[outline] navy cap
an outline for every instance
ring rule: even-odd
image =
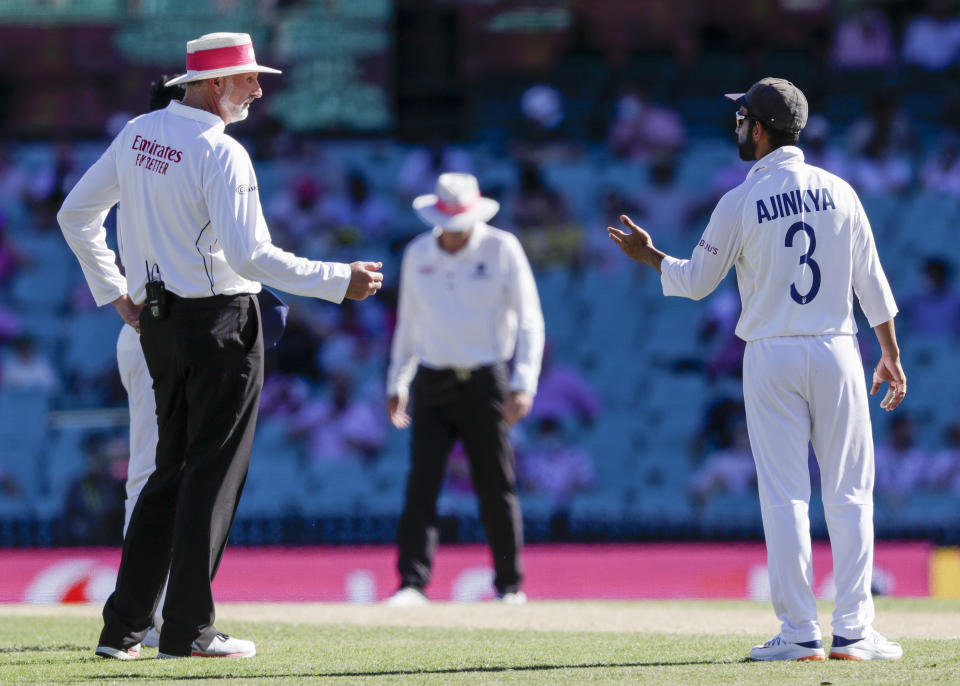
[[[726,97],[745,107],[749,114],[774,129],[797,134],[805,127],[808,117],[808,103],[802,91],[789,81],[780,78],[766,77],[756,83],[745,93],[727,93]]]

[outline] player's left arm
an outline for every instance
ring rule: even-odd
[[[890,383],[887,392],[881,403],[881,407],[888,411],[895,409],[904,399],[907,389],[907,379],[901,363],[894,319],[897,309],[893,296],[880,261],[869,221],[859,200],[854,193],[855,211],[851,224],[852,235],[853,288],[863,311],[875,333],[881,348],[881,358],[874,370],[870,394],[876,394],[884,383]]]
[[[892,412],[903,400],[907,391],[907,379],[900,360],[900,352],[897,342],[894,321],[891,319],[873,327],[881,347],[881,358],[873,373],[872,384],[870,394],[874,395],[879,391],[883,383],[890,383],[887,392],[881,403],[881,408]]]
[[[870,326],[874,327],[891,319],[897,314],[898,309],[883,268],[880,261],[870,224],[860,201],[852,191],[855,210],[851,220],[852,242],[852,286]]]

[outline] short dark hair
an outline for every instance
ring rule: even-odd
[[[796,145],[799,139],[800,132],[784,131],[773,128],[763,122],[757,121],[758,125],[763,125],[768,134],[768,139],[772,149],[777,149],[781,147]]]

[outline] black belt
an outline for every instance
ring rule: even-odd
[[[482,374],[488,374],[492,372],[496,365],[484,365],[476,367],[460,367],[438,368],[430,368],[420,364],[418,372],[426,377],[439,379],[439,378],[452,376],[461,383],[469,381],[472,377]]]
[[[243,292],[232,294],[220,294],[208,296],[196,297],[186,297],[180,296],[164,288],[168,298],[172,301],[194,303],[199,305],[208,304],[220,304],[230,302],[240,297],[245,296],[255,297],[258,294]]]

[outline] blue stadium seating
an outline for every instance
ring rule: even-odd
[[[95,377],[116,367],[116,342],[122,323],[112,306],[78,312],[70,319],[67,328],[65,342],[64,368],[68,373],[75,374],[86,379]]]
[[[42,482],[45,476],[42,472],[41,453],[45,446],[48,428],[46,419],[50,401],[48,393],[43,391],[0,388],[0,469],[13,477],[29,499],[40,496]]]
[[[711,303],[663,298],[657,276],[627,261],[614,250],[601,263],[572,270],[553,265],[536,273],[552,354],[558,362],[578,368],[602,397],[605,407],[594,425],[569,427],[569,439],[590,453],[596,467],[596,485],[572,498],[569,508],[572,534],[594,539],[638,532],[682,532],[701,525],[720,535],[756,527],[758,506],[755,494],[718,495],[700,512],[692,507],[686,491],[693,465],[688,454],[690,441],[701,429],[705,408],[712,399],[738,389],[737,379],[710,381],[701,369],[709,350],[696,336]],[[287,427],[281,421],[261,417],[245,494],[237,518],[251,524],[293,516],[311,522],[353,517],[396,518],[400,513],[409,463],[409,432],[389,429],[385,449],[369,463],[353,460],[305,463],[303,445],[289,439]],[[65,373],[92,377],[113,369],[118,321],[111,307],[65,314],[69,290],[81,279],[76,263],[56,233],[24,242],[39,259],[37,270],[19,274],[10,291],[25,328]],[[0,503],[0,519],[28,512],[52,518],[70,481],[83,467],[81,429],[48,433],[42,423],[28,420],[45,412],[45,401],[35,397],[21,400],[0,393],[0,465],[13,467],[35,495],[29,505]],[[960,215],[956,197],[913,192],[904,196],[864,194],[862,200],[873,225],[882,258],[900,261],[889,273],[900,303],[917,291],[921,261],[948,238]],[[943,380],[960,378],[953,342],[922,339],[902,333],[904,361],[912,378],[908,409],[919,421],[924,446],[937,447],[945,425],[956,419],[960,393]],[[648,164],[614,159],[597,146],[582,159],[545,165],[545,180],[564,194],[585,231],[601,230],[598,195],[611,186],[630,196],[648,184]],[[394,203],[393,182],[406,148],[390,142],[349,141],[323,146],[330,158],[363,172],[381,196]],[[679,159],[679,184],[702,192],[714,174],[731,163],[732,147],[713,130],[710,137],[697,137]],[[518,166],[486,144],[470,149],[483,188],[516,189]],[[908,502],[904,520],[920,526],[924,517],[956,521],[949,499],[941,494],[918,494]],[[469,535],[475,535],[477,512],[475,495],[446,492],[441,499],[440,512],[460,519]],[[542,535],[556,505],[546,495],[521,494],[528,521],[538,523]],[[290,171],[266,161],[257,165],[264,194],[286,185]],[[384,359],[377,357],[359,371],[362,383],[381,384]],[[871,413],[879,436],[883,434],[889,417],[871,399]],[[878,506],[878,532],[898,524],[882,504]],[[51,151],[39,145],[23,151],[38,167]],[[696,115],[703,125],[720,110],[711,105]],[[505,194],[500,217],[509,222],[511,193]],[[409,220],[409,208],[394,206],[397,216]],[[36,456],[30,460],[7,457],[23,451]],[[66,396],[55,401],[68,407],[79,400]],[[687,108],[700,108],[706,101],[686,100]],[[335,534],[348,540],[353,528]]]

